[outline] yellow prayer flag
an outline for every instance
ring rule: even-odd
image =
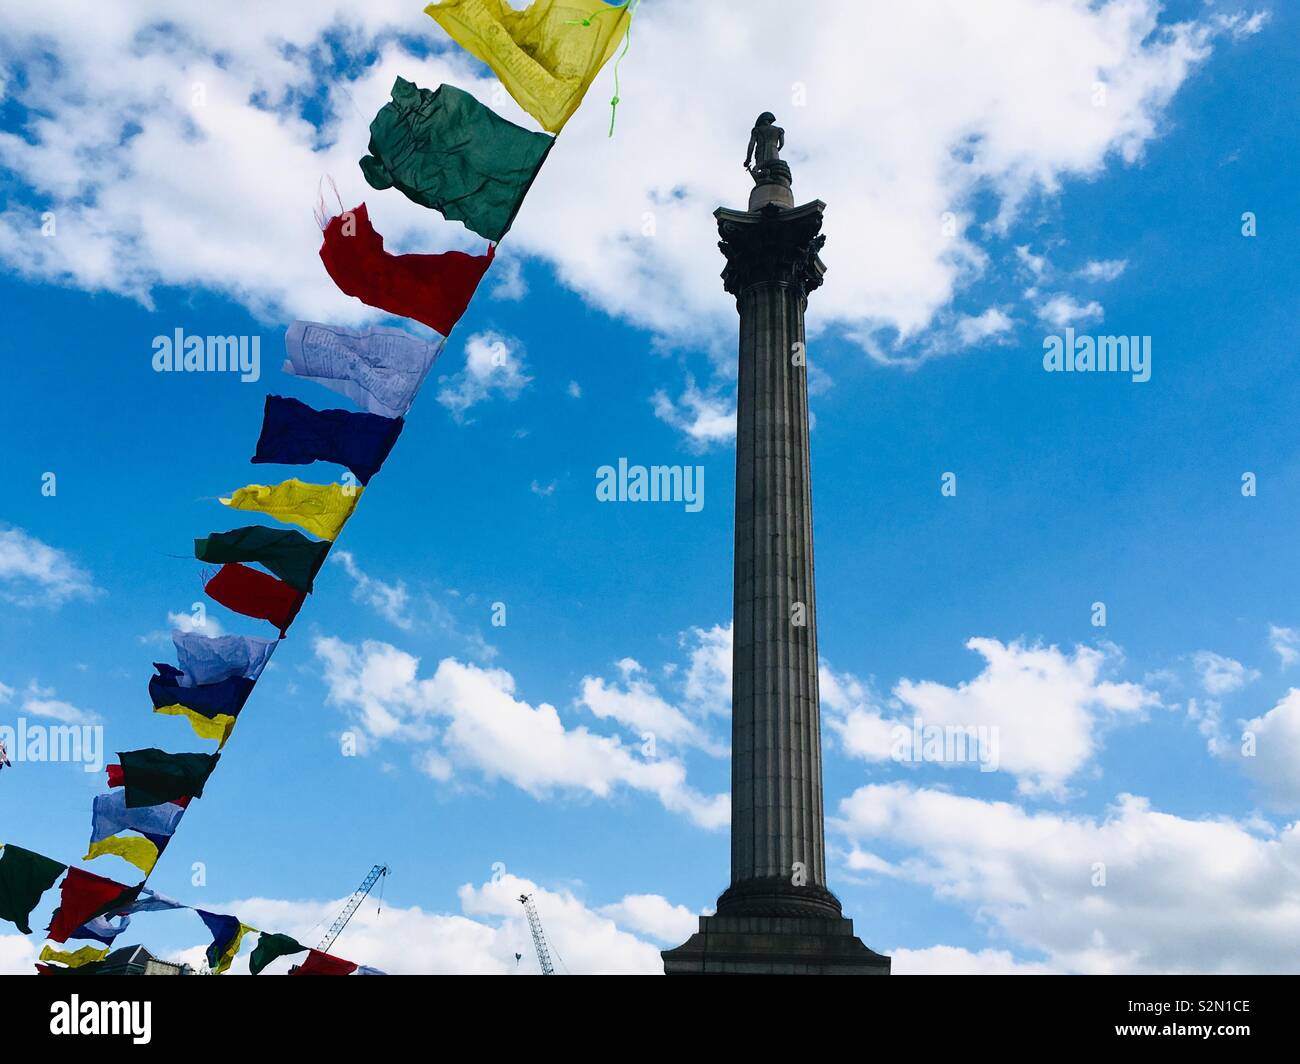
[[[226,714],[216,714],[212,717],[207,717],[183,705],[175,704],[156,708],[154,712],[167,715],[183,716],[188,720],[193,730],[199,737],[218,741],[219,749],[223,747],[235,725],[236,717]]]
[[[105,838],[97,842],[93,842],[83,860],[90,860],[105,854],[114,854],[141,869],[146,875],[151,872],[159,857],[159,850],[153,842],[143,837],[118,835]]]
[[[631,5],[612,6],[599,0],[536,0],[520,12],[503,0],[445,0],[429,4],[424,10],[464,49],[490,67],[515,100],[549,132],[558,133],[581,102],[595,76],[614,53],[628,29]]]
[[[85,946],[71,952],[67,951],[57,950],[46,943],[37,960],[44,962],[52,961],[63,964],[70,968],[75,968],[101,960],[109,953],[108,947],[101,947]]]
[[[221,498],[222,504],[238,509],[265,513],[285,523],[295,524],[326,540],[334,540],[351,515],[364,489],[358,486],[345,487],[338,484],[310,484],[293,478],[274,486],[250,485],[238,490],[229,498]]]

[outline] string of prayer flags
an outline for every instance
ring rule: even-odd
[[[197,559],[211,563],[256,562],[290,586],[304,592],[309,592],[331,546],[329,541],[314,541],[291,529],[274,529],[263,526],[246,526],[222,533],[212,533],[207,537],[195,540],[195,555]],[[240,659],[236,648],[218,650],[213,650],[232,663]],[[251,672],[252,660],[250,656],[250,667],[238,673],[256,680],[262,666]],[[273,649],[276,642],[248,639],[249,644],[265,644]],[[244,639],[248,637],[222,636],[217,639]]]
[[[258,975],[275,960],[281,957],[307,951],[309,947],[303,945],[287,935],[262,932],[250,958],[249,968],[252,975]]]
[[[234,916],[218,914],[196,909],[195,911],[213,934],[213,941],[206,951],[207,963],[213,974],[219,975],[228,970],[238,952],[245,934],[257,930],[242,923]]]
[[[130,923],[130,917],[125,915],[118,916],[116,924],[108,915],[93,918],[69,934],[68,938],[77,939],[90,939],[111,945],[117,936],[127,929]]]
[[[72,866],[61,884],[61,898],[59,907],[55,911],[46,935],[54,942],[66,942],[73,932],[95,917],[112,914],[130,907],[142,889],[143,884],[131,887]]]
[[[364,488],[331,484],[309,484],[294,478],[273,486],[251,485],[237,490],[229,499],[222,497],[221,502],[231,508],[264,513],[286,523],[295,524],[325,540],[334,540],[352,514]]]
[[[346,466],[362,485],[367,485],[386,460],[404,426],[404,419],[336,409],[317,410],[298,400],[269,394],[265,401],[263,425],[252,461],[256,464],[310,464],[318,460]]]
[[[281,638],[285,635],[305,600],[307,594],[274,577],[238,563],[227,563],[205,585],[205,592],[217,602],[240,614],[269,621],[280,630]]]
[[[286,359],[281,372],[314,382],[345,396],[367,412],[389,417],[402,417],[406,415],[429,370],[441,352],[443,341],[435,344],[420,340],[401,329],[375,328],[363,331],[296,320],[286,332]],[[428,299],[421,301],[425,307],[431,304]]]
[[[616,50],[628,28],[631,12],[628,4],[614,7],[598,0],[536,0],[523,10],[515,10],[504,0],[443,0],[427,5],[425,12],[471,55],[488,65],[518,104],[550,132],[558,133],[580,104],[596,75]]]
[[[380,109],[370,126],[369,154],[359,162],[367,182],[379,191],[394,186],[413,201],[441,212],[447,218],[462,221],[469,229],[497,243],[509,229],[526,194],[555,140],[549,135],[526,130],[500,117],[466,92],[446,84],[430,92],[398,76],[391,91],[392,99]]]
[[[175,630],[171,633],[181,674],[177,679],[182,687],[196,687],[241,677],[256,682],[279,642],[238,635],[205,636],[197,633]],[[206,558],[207,545],[212,539],[250,532],[264,532],[273,540],[277,537],[294,537],[323,559],[329,545],[314,543],[293,530],[272,530],[255,527],[208,537],[204,540],[196,540],[196,555],[199,559],[216,562],[233,561],[258,561],[287,582],[294,583],[263,560],[256,558]],[[305,590],[310,590],[311,577],[319,566],[319,560],[307,577]]]
[[[43,948],[38,958],[40,961],[61,963],[71,970],[85,965],[100,961],[109,953],[108,947],[101,948],[90,946],[84,946],[74,951],[66,951],[58,950],[47,944]]]
[[[295,975],[319,975],[342,976],[350,975],[359,966],[355,963],[312,949],[304,962],[288,974]]]
[[[381,970],[370,966],[361,965],[356,970],[354,974],[358,976],[383,976],[389,974]]]
[[[202,796],[204,785],[220,758],[220,754],[168,753],[156,748],[119,753],[119,764],[107,766],[110,787],[123,787],[125,791],[125,805],[131,809]]]
[[[30,935],[32,931],[29,922],[31,912],[68,866],[9,843],[0,852],[0,918],[14,923],[23,934]]]
[[[392,254],[384,249],[384,239],[371,224],[365,203],[333,217],[325,226],[319,257],[340,291],[374,308],[423,323],[445,337],[462,316],[496,253],[490,245],[486,254],[479,257],[455,250],[438,254]]]

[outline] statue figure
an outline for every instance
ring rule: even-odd
[[[788,165],[779,157],[785,141],[784,129],[776,125],[775,116],[770,112],[763,112],[757,119],[750,136],[746,158],[743,165],[754,179],[756,185],[777,183],[790,187],[790,173]]]

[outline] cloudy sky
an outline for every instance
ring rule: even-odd
[[[785,127],[797,198],[826,201],[826,282],[809,307],[829,877],[864,942],[895,957],[895,972],[1283,971],[1300,953],[1300,580],[1295,563],[1300,467],[1294,456],[1295,162],[1297,23],[1285,4],[1117,0],[644,2],[623,65],[615,136],[608,137],[611,69],[561,136],[492,269],[249,706],[204,797],[190,809],[150,882],[182,900],[313,941],[374,861],[393,866],[382,907],[364,906],[336,952],[390,971],[535,972],[518,894],[533,890],[564,971],[652,972],[726,886],[735,311],[718,278],[714,207],[743,206],[749,181],[739,166],[755,114],[770,108]],[[320,264],[314,206],[365,203],[391,249],[482,251],[467,230],[361,179],[368,124],[399,74],[425,87],[454,83],[528,129],[533,122],[410,1],[118,5],[50,0],[0,10],[0,290],[7,307],[0,523],[0,723],[99,725],[107,750],[205,748],[181,721],[148,713],[149,662],[171,660],[167,633],[204,597],[190,539],[237,524],[215,499],[248,482],[335,473],[248,466],[267,391],[330,407],[338,397],[278,373],[283,332],[293,319],[396,325],[336,291]],[[0,840],[76,861],[104,778],[78,764],[18,762],[0,774]],[[152,338],[174,333],[260,336],[261,379],[154,373]],[[1065,331],[1151,338],[1151,377],[1044,372],[1043,341]],[[703,467],[705,506],[598,502],[595,470],[618,461]],[[997,767],[897,758],[896,730],[917,721],[997,735]],[[206,938],[195,916],[138,916],[129,940],[190,958]],[[28,971],[41,939],[0,934],[0,970]],[[271,634],[213,604],[206,631]],[[133,868],[104,856],[90,869],[126,881]]]

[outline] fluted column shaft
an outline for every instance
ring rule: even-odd
[[[818,666],[804,317],[808,293],[819,285],[824,268],[818,258],[822,204],[815,202],[799,208],[717,212],[722,249],[729,262],[723,280],[736,297],[740,323],[737,428],[734,599],[731,886],[719,900],[719,911],[779,914],[807,908],[838,912],[838,903],[826,888],[818,681]]]
[[[796,876],[796,863],[803,866],[808,883],[825,885],[825,875],[810,477],[806,372],[794,356],[804,342],[803,297],[795,287],[778,281],[752,285],[739,297],[740,347],[737,440],[734,594],[732,808],[732,881]]]

